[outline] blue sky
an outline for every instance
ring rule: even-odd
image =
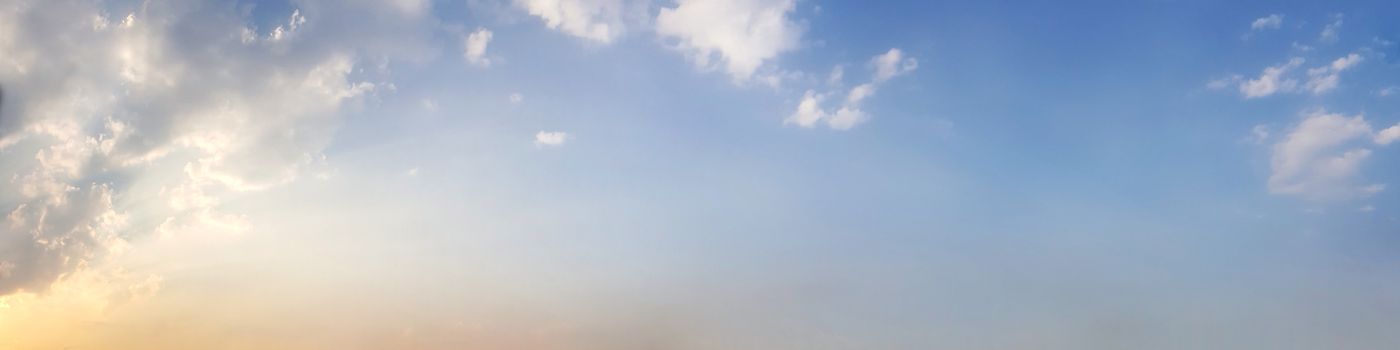
[[[1396,183],[1400,183],[1400,26],[1386,1],[1220,3],[1212,1],[1063,2],[858,2],[771,0],[160,1],[0,0],[1,85],[0,182],[0,326],[37,336],[0,336],[0,345],[39,348],[286,348],[738,349],[967,348],[1022,349],[1373,349],[1400,346],[1400,288]]]

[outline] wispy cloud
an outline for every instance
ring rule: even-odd
[[[538,131],[534,137],[534,143],[536,146],[549,147],[554,147],[563,145],[570,137],[567,133],[558,131]]]
[[[918,61],[914,58],[905,56],[899,48],[892,48],[885,53],[874,57],[866,64],[872,71],[871,81],[851,88],[845,93],[845,100],[832,112],[822,106],[827,95],[811,90],[805,92],[795,111],[784,120],[784,124],[792,124],[805,128],[815,127],[820,121],[825,121],[828,127],[835,130],[848,130],[870,118],[869,114],[861,109],[861,104],[876,93],[877,87],[894,77],[910,73],[918,68]]]
[[[1271,15],[1254,20],[1250,26],[1252,31],[1259,31],[1271,29],[1276,29],[1280,28],[1284,20],[1284,16],[1279,14],[1271,14]]]

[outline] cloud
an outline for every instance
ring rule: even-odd
[[[1400,94],[1400,86],[1390,86],[1376,90],[1375,94],[1380,97],[1386,97],[1398,94]]]
[[[891,49],[887,52],[872,59],[870,64],[875,67],[875,82],[882,82],[896,76],[902,75],[912,71],[917,68],[918,64],[917,60],[913,58],[905,58],[901,50],[896,48]]]
[[[548,28],[555,29],[570,35],[606,44],[612,42],[625,31],[625,26],[622,21],[623,0],[515,0],[516,6],[523,8],[530,14],[541,18]]]
[[[1276,29],[1280,28],[1284,18],[1284,16],[1279,14],[1271,14],[1271,15],[1254,20],[1251,24],[1251,30],[1258,31],[1269,29]]]
[[[1326,25],[1324,27],[1319,36],[1319,41],[1331,43],[1337,41],[1339,37],[1339,32],[1343,22],[1343,15],[1339,14],[1333,16],[1334,20]]]
[[[1270,135],[1270,128],[1265,125],[1256,125],[1251,129],[1250,133],[1244,140],[1250,143],[1257,144],[1261,144],[1265,142],[1269,139]]]
[[[838,130],[848,130],[856,125],[869,119],[869,115],[857,107],[846,106],[839,109],[828,118],[828,125],[831,129]]]
[[[1285,92],[1294,90],[1297,86],[1298,82],[1297,80],[1285,77],[1286,74],[1300,66],[1304,63],[1304,58],[1292,58],[1288,62],[1274,66],[1265,68],[1258,78],[1242,81],[1239,86],[1240,92],[1247,98],[1254,98],[1265,97],[1281,91]]]
[[[1362,61],[1362,57],[1354,53],[1341,58],[1336,59],[1330,65],[1309,69],[1307,72],[1309,79],[1305,87],[1314,94],[1321,94],[1333,90],[1338,86],[1340,79],[1340,73],[1354,66]]]
[[[1358,184],[1361,167],[1373,152],[1367,145],[1371,141],[1383,145],[1389,142],[1381,142],[1390,129],[1374,134],[1371,125],[1360,115],[1349,117],[1320,110],[1315,110],[1308,113],[1302,121],[1274,146],[1268,187],[1271,193],[1289,195],[1295,195],[1314,200],[1337,200],[1368,196],[1384,189],[1384,184]]]
[[[0,8],[0,80],[6,83],[5,115],[0,120],[0,144],[9,174],[0,174],[2,193],[15,193],[0,225],[0,295],[22,292],[43,292],[54,282],[91,268],[144,236],[175,232],[239,230],[248,227],[241,215],[220,212],[222,203],[243,193],[263,190],[290,182],[322,161],[319,152],[330,142],[340,109],[377,90],[376,83],[352,77],[360,55],[385,58],[414,58],[423,51],[425,25],[409,19],[385,3],[365,1],[336,2],[306,1],[270,30],[258,31],[229,4],[221,2],[149,2],[130,13],[108,14],[109,9],[89,1],[53,0]],[[133,205],[117,205],[118,198],[148,199]]]
[[[891,78],[911,72],[917,68],[917,61],[913,58],[905,58],[899,49],[893,48],[884,54],[878,55],[871,59],[869,65],[872,71],[872,81],[855,86],[848,90],[840,106],[833,112],[828,112],[822,105],[827,95],[808,89],[799,103],[795,112],[784,119],[784,124],[794,124],[804,128],[810,128],[825,120],[828,127],[834,130],[847,130],[870,119],[870,115],[861,109],[861,104],[876,93],[878,86]]]
[[[1213,79],[1207,82],[1207,88],[1213,90],[1222,90],[1231,86],[1239,83],[1243,81],[1243,77],[1239,75],[1232,75],[1224,78]]]
[[[525,98],[523,94],[519,93],[513,93],[508,96],[508,101],[513,104],[518,104],[522,102],[523,102],[524,98]]]
[[[493,32],[484,28],[480,28],[469,34],[464,40],[464,58],[471,64],[484,67],[490,65],[491,61],[485,57],[486,51],[489,44],[493,37]]]
[[[1306,70],[1306,81],[1300,83],[1299,77],[1294,72],[1306,61],[1302,58],[1293,58],[1286,62],[1274,66],[1266,67],[1257,78],[1246,80],[1237,76],[1221,79],[1212,80],[1206,87],[1214,89],[1222,88],[1237,81],[1239,90],[1246,99],[1266,97],[1279,93],[1290,93],[1309,92],[1315,95],[1319,95],[1333,90],[1339,86],[1341,73],[1350,69],[1363,61],[1363,56],[1353,53],[1337,59],[1326,65]]]
[[[722,67],[735,82],[746,82],[753,78],[757,71],[783,53],[797,48],[803,33],[803,28],[787,17],[794,9],[794,0],[679,0],[675,8],[662,8],[655,19],[656,31],[663,38],[675,40],[677,49],[684,51],[695,64],[703,69]]]
[[[1388,145],[1400,139],[1400,124],[1397,124],[1381,131],[1377,133],[1374,138],[1374,143],[1381,145]]]
[[[858,104],[875,93],[875,87],[874,83],[865,83],[852,88],[848,94],[846,103],[849,105],[854,105]]]
[[[795,112],[784,120],[784,124],[795,124],[801,127],[808,128],[815,126],[820,120],[825,119],[827,114],[821,106],[824,96],[812,90],[807,90],[799,103]]]
[[[569,135],[564,132],[557,132],[538,131],[534,138],[534,144],[541,147],[548,146],[561,146],[569,139]]]
[[[843,84],[844,78],[844,66],[838,65],[833,68],[829,74],[826,82],[830,86],[834,87],[839,86]]]
[[[267,36],[267,40],[275,41],[279,41],[287,37],[292,33],[297,31],[299,27],[306,22],[306,18],[300,12],[300,10],[294,10],[290,16],[289,21],[284,25],[279,25],[272,30]],[[131,27],[134,23],[134,14],[130,14],[123,22],[122,27]],[[251,41],[254,36],[246,36],[242,39],[245,43]]]
[[[396,9],[409,16],[417,17],[422,15],[427,12],[431,7],[431,0],[387,0]]]

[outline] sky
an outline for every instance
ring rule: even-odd
[[[0,349],[1373,349],[1400,348],[1400,111],[1400,4],[1389,1],[1165,1],[485,0],[0,0]]]

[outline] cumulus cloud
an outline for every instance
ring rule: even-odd
[[[848,130],[870,118],[869,114],[861,109],[861,104],[876,93],[878,86],[891,78],[908,73],[917,68],[917,59],[904,57],[902,52],[895,47],[888,51],[871,59],[869,65],[872,71],[872,81],[855,86],[848,90],[841,104],[835,111],[829,112],[822,106],[827,96],[808,89],[798,105],[796,111],[784,120],[784,124],[792,124],[805,128],[815,127],[820,121],[825,121],[828,127],[835,130]]]
[[[1251,24],[1251,30],[1258,31],[1269,29],[1277,29],[1281,27],[1284,17],[1283,15],[1277,14],[1271,14],[1271,15],[1254,20]]]
[[[464,38],[464,56],[468,63],[479,66],[488,66],[492,63],[485,55],[488,46],[493,37],[493,32],[484,28],[479,28]]]
[[[1295,57],[1285,63],[1265,68],[1258,78],[1242,81],[1239,86],[1240,92],[1247,98],[1254,98],[1265,97],[1278,92],[1292,91],[1297,87],[1298,83],[1296,79],[1284,77],[1286,74],[1296,69],[1304,63],[1304,59]]]
[[[3,174],[4,193],[15,193],[0,230],[0,295],[18,292],[41,292],[54,282],[99,263],[142,235],[198,230],[215,231],[248,227],[240,215],[220,212],[220,205],[239,193],[262,190],[292,181],[320,161],[319,151],[329,143],[339,109],[376,90],[376,84],[351,77],[361,53],[385,58],[422,52],[413,36],[397,35],[422,29],[416,22],[379,19],[380,7],[398,5],[364,1],[328,3],[307,0],[270,30],[257,30],[228,3],[149,1],[132,13],[108,14],[106,5],[90,1],[52,0],[0,7],[0,76],[7,94],[0,124],[0,147],[11,174]],[[117,205],[116,198],[148,199],[132,205]],[[321,26],[317,18],[348,16]],[[391,41],[376,34],[396,35]],[[351,22],[360,29],[335,23]]]
[[[516,6],[522,8],[532,15],[539,17],[547,27],[577,37],[587,39],[606,44],[612,42],[626,30],[622,20],[623,16],[624,4],[622,0],[515,0]]]
[[[557,132],[538,131],[534,138],[534,145],[542,147],[548,146],[550,147],[563,145],[568,140],[569,136],[566,132]]]
[[[1359,179],[1363,164],[1374,152],[1368,147],[1369,141],[1383,145],[1390,143],[1381,141],[1393,132],[1388,129],[1375,134],[1370,124],[1360,115],[1350,117],[1321,110],[1314,110],[1306,114],[1305,118],[1274,146],[1268,187],[1271,193],[1301,196],[1305,198],[1319,200],[1335,200],[1362,197],[1377,193],[1386,187],[1382,184],[1361,184]]]
[[[804,29],[788,17],[794,9],[794,0],[680,0],[675,7],[661,9],[655,20],[656,32],[664,38],[676,41],[676,48],[686,53],[695,64],[703,69],[722,68],[735,82],[747,82],[765,65],[783,53],[797,48]]]
[[[808,128],[813,127],[820,121],[826,118],[827,114],[821,105],[825,97],[812,90],[807,90],[799,103],[795,112],[783,121],[786,124],[795,124],[801,127]]]
[[[828,120],[828,125],[831,129],[838,130],[848,130],[856,125],[865,121],[869,118],[868,114],[857,107],[847,106],[843,106],[830,116]]]
[[[1374,140],[1375,143],[1381,145],[1388,145],[1400,139],[1400,124],[1397,124],[1381,131],[1376,134]]]
[[[870,64],[875,68],[875,82],[882,82],[896,76],[902,75],[912,71],[917,68],[918,64],[917,60],[911,57],[907,59],[900,49],[891,49],[887,52],[872,59]]]

